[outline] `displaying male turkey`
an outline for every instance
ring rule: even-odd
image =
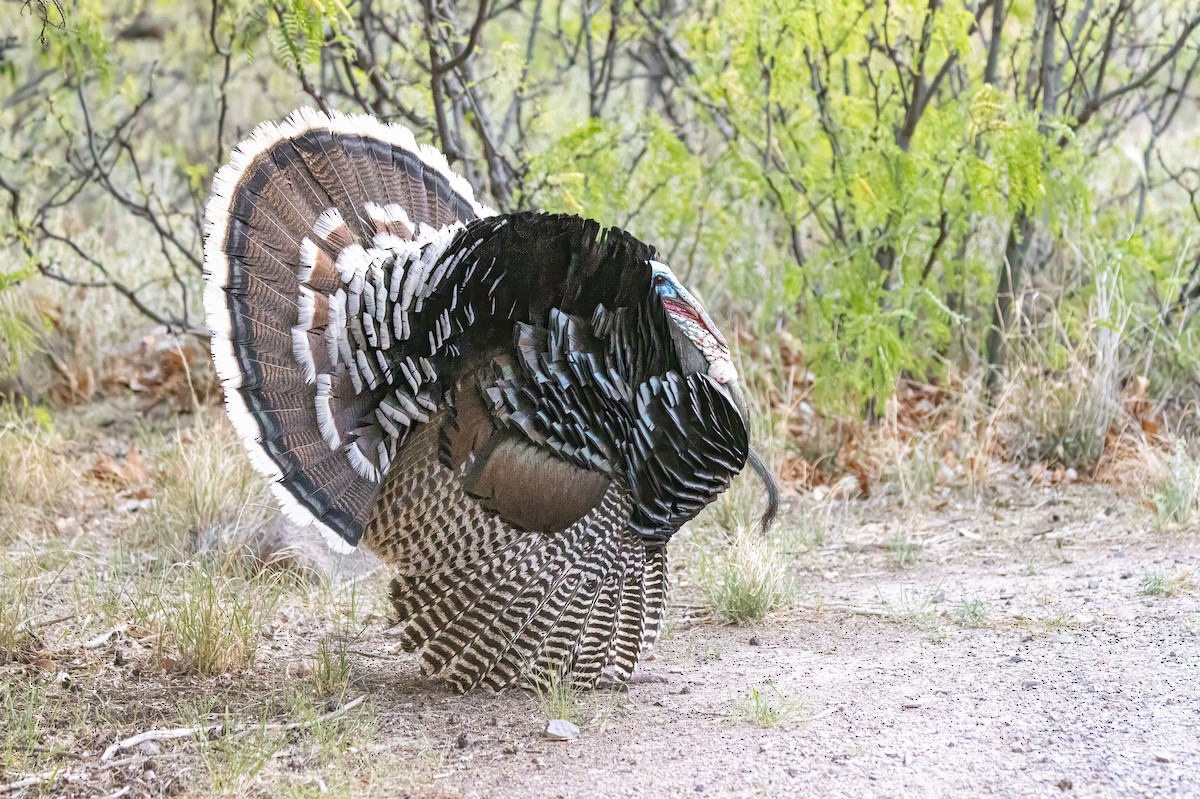
[[[666,542],[729,484],[750,457],[746,409],[726,342],[703,308],[648,246],[622,231],[576,217],[531,213],[497,214],[474,200],[472,189],[433,148],[417,145],[410,131],[363,116],[329,115],[301,108],[282,124],[260,125],[216,175],[206,214],[205,300],[216,367],[224,385],[229,417],[290,518],[317,526],[334,550],[367,546],[393,569],[392,597],[407,648],[423,650],[423,668],[461,690],[482,684],[498,689],[546,671],[562,671],[578,685],[592,685],[602,674],[623,681],[660,630],[667,587]],[[756,471],[773,487],[762,462],[751,456]]]

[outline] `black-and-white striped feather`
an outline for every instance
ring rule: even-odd
[[[695,369],[697,353],[681,353],[662,301],[649,287],[655,251],[626,234],[579,218],[531,213],[499,215],[477,202],[469,185],[406,129],[372,120],[300,110],[283,123],[260,126],[217,174],[206,214],[206,303],[216,363],[235,428],[291,518],[318,525],[331,546],[344,552],[363,542],[394,568],[393,598],[405,645],[422,649],[425,669],[459,688],[505,686],[551,670],[590,685],[604,673],[623,679],[656,638],[666,609],[666,540],[720,492],[747,461],[746,411],[735,387]]]

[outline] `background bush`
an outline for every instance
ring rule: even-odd
[[[399,121],[439,147],[498,209],[536,208],[582,214],[622,227],[655,244],[724,318],[741,322],[754,361],[778,370],[781,329],[800,342],[804,397],[818,409],[873,418],[905,377],[944,385],[975,374],[994,395],[1008,382],[1054,395],[1058,423],[1079,411],[1102,427],[1077,448],[1090,460],[1123,384],[1142,374],[1158,399],[1193,397],[1200,354],[1195,310],[1200,293],[1200,146],[1197,136],[1200,4],[1193,2],[725,0],[533,0],[466,2],[447,0],[237,0],[101,3],[91,0],[33,1],[0,9],[9,36],[0,52],[0,237],[0,360],[9,368],[64,327],[63,312],[84,292],[105,292],[112,317],[201,333],[200,216],[212,174],[254,124],[307,104]],[[1108,393],[1080,410],[1079,386]],[[86,335],[78,348],[104,347],[104,335]],[[1027,450],[1050,458],[1037,440]]]

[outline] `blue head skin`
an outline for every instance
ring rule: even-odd
[[[662,299],[669,318],[704,357],[709,365],[707,374],[719,383],[725,384],[737,382],[737,375],[726,341],[701,303],[685,288],[667,265],[656,261],[649,261],[652,271],[651,284],[653,289]]]

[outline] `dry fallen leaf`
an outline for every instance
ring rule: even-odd
[[[143,485],[149,481],[149,470],[137,447],[136,442],[132,442],[123,462],[118,462],[106,453],[99,453],[89,473],[93,477],[103,482],[109,482],[125,487],[133,487]]]
[[[137,447],[136,442],[131,442],[129,450],[127,454],[124,466],[126,478],[131,484],[142,484],[148,482],[149,478],[149,471]]]
[[[39,654],[30,661],[30,664],[48,673],[55,673],[59,670],[56,662],[43,654]]]
[[[113,458],[105,453],[98,453],[96,460],[89,472],[91,476],[103,482],[123,482],[123,474],[122,467],[113,460]]]

